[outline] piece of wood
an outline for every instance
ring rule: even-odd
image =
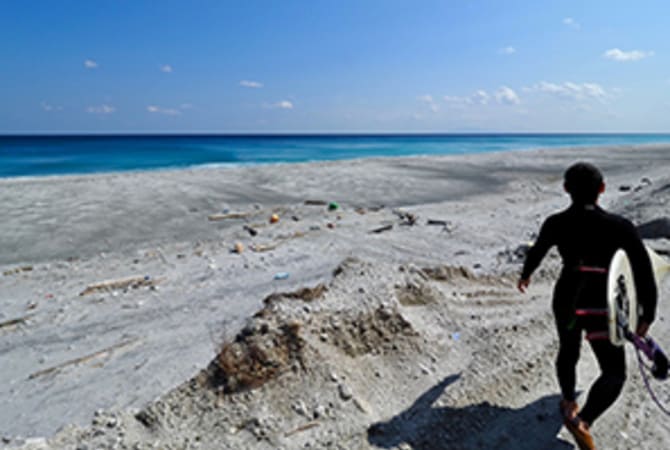
[[[229,219],[236,219],[245,218],[251,215],[253,213],[249,212],[242,212],[238,213],[215,214],[213,214],[208,216],[209,221],[217,221]]]
[[[98,292],[107,291],[118,290],[130,288],[136,289],[137,288],[147,286],[155,286],[160,280],[156,278],[148,278],[141,276],[135,276],[131,277],[113,280],[109,280],[89,285],[78,295],[83,296]]]
[[[8,270],[4,271],[3,274],[4,276],[8,276],[16,274],[23,272],[28,272],[33,270],[33,266],[20,266],[22,267],[18,267]]]
[[[316,206],[324,206],[328,204],[326,201],[320,200],[305,200],[304,203],[305,205]]]
[[[32,315],[27,315],[25,316],[11,319],[1,322],[0,323],[0,329],[14,326],[26,323],[28,319],[32,317]]]
[[[393,227],[393,225],[391,223],[390,225],[386,225],[372,230],[369,232],[372,233],[379,234],[380,233],[391,230]]]
[[[52,367],[35,372],[29,375],[28,380],[58,372],[69,366],[76,365],[102,357],[111,355],[114,351],[131,345],[139,341],[139,339],[130,339],[132,340],[127,340],[87,355],[67,361]]]
[[[447,227],[449,224],[449,222],[445,220],[441,220],[429,219],[428,218],[427,225],[434,225]]]
[[[316,421],[312,421],[298,427],[285,433],[284,437],[289,437],[295,434],[320,426],[320,423]]]

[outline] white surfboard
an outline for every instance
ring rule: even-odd
[[[613,258],[608,271],[607,292],[609,335],[611,343],[620,347],[625,342],[624,329],[633,331],[637,328],[638,314],[638,308],[636,292],[630,262],[624,250],[618,249]],[[670,271],[670,264],[650,248],[646,247],[651,261],[657,285]]]

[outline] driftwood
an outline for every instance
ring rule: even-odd
[[[249,212],[243,212],[239,213],[235,213],[215,214],[209,215],[208,218],[211,221],[217,221],[229,219],[237,219],[249,217],[253,213]]]
[[[298,427],[285,433],[284,435],[285,437],[289,437],[293,435],[319,426],[319,422],[315,421],[312,421]]]
[[[131,288],[135,289],[140,287],[149,286],[155,286],[160,281],[159,279],[140,276],[135,276],[126,278],[114,280],[109,280],[89,285],[78,295],[83,296],[88,295],[93,293],[116,290]]]
[[[33,270],[33,266],[20,266],[22,267],[18,267],[4,271],[3,274],[4,276],[8,276],[16,274],[23,272],[28,272]]]
[[[7,328],[5,327],[10,327],[26,323],[28,319],[32,317],[32,315],[26,315],[26,316],[15,318],[1,322],[0,323],[0,329]]]
[[[382,233],[382,232],[391,230],[393,227],[392,223],[391,225],[387,225],[371,230],[370,233],[374,233],[377,234]]]
[[[296,231],[292,234],[278,239],[277,241],[266,244],[252,244],[250,247],[251,250],[255,252],[263,252],[270,251],[275,249],[282,244],[290,240],[301,237],[305,236],[305,232]]]
[[[133,339],[124,341],[90,354],[64,362],[55,366],[35,372],[29,375],[28,380],[58,372],[69,366],[81,364],[98,358],[111,355],[114,351],[131,345],[137,342],[139,339]]]
[[[433,225],[442,226],[446,227],[449,226],[449,222],[445,220],[441,220],[429,219],[428,218],[427,225]]]
[[[304,203],[305,205],[316,206],[324,206],[328,204],[326,201],[320,200],[305,200]]]

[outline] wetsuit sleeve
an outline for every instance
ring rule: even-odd
[[[555,238],[554,221],[552,216],[545,221],[541,227],[539,235],[533,246],[528,250],[522,271],[521,276],[522,279],[528,279],[539,265],[548,251],[556,242]]]
[[[639,318],[639,322],[645,322],[651,324],[655,317],[657,298],[657,288],[654,273],[650,259],[645,247],[636,229],[631,222],[626,222],[625,238],[623,247],[626,252],[631,263],[638,301],[642,308],[642,312]]]

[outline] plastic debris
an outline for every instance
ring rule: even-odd
[[[244,225],[243,228],[245,230],[252,236],[256,236],[258,233],[258,231],[250,226],[246,225]]]
[[[287,272],[279,272],[274,275],[274,279],[277,280],[284,280],[289,278],[290,274]]]
[[[274,223],[272,224],[279,222],[280,219],[278,214],[272,214],[270,218],[270,223]]]
[[[459,341],[460,337],[460,333],[458,332],[453,332],[451,336],[453,341]]]
[[[339,208],[339,204],[336,202],[330,202],[328,205],[328,209],[331,211],[338,210]]]

